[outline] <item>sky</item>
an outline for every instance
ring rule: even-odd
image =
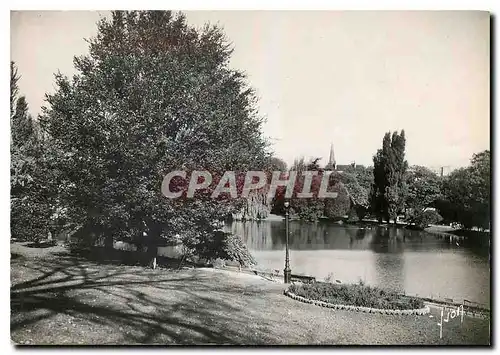
[[[259,98],[259,112],[267,119],[262,132],[272,141],[275,154],[289,164],[297,157],[322,157],[322,164],[327,162],[331,144],[333,143],[337,164],[372,164],[372,157],[381,144],[385,132],[404,129],[407,141],[406,156],[409,164],[451,169],[468,165],[472,154],[490,148],[490,18],[487,12],[461,11],[390,11],[186,11],[188,22],[198,27],[207,22],[221,25],[234,48],[230,66],[246,73],[250,84],[256,91]],[[21,74],[20,89],[27,99],[32,114],[39,114],[45,93],[54,91],[54,73],[74,74],[72,56],[88,53],[88,45],[84,39],[96,35],[96,22],[109,12],[44,11],[36,12],[11,12],[11,59],[15,61]]]

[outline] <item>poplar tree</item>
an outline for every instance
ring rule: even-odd
[[[373,158],[374,166],[374,181],[370,197],[373,212],[378,216],[379,220],[385,219],[388,223],[392,218],[395,223],[398,214],[403,211],[407,194],[407,188],[405,179],[405,175],[408,165],[405,159],[405,135],[403,129],[399,135],[397,131],[392,134],[388,131],[384,136],[382,146]]]
[[[49,230],[51,210],[50,205],[50,194],[48,188],[51,182],[50,176],[44,168],[44,150],[41,140],[37,135],[36,124],[29,112],[28,104],[25,97],[20,95],[18,83],[20,77],[15,63],[11,61],[10,100],[10,145],[11,159],[10,163],[11,231],[11,237],[23,240],[36,241],[47,237]]]

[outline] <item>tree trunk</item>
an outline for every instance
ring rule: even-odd
[[[151,220],[147,222],[145,220],[143,223],[146,228],[143,235],[145,236],[146,243],[147,247],[147,259],[149,264],[152,268],[156,268],[158,252],[158,248],[161,232],[162,230],[160,225]]]
[[[147,249],[147,256],[149,265],[155,268],[157,255],[158,255],[158,249],[157,244],[155,240],[155,238],[151,238],[148,242]]]
[[[157,264],[158,248],[158,243],[160,236],[159,237],[159,232],[153,229],[149,229],[148,237],[147,252],[149,262],[149,266],[150,264],[154,270],[155,269]]]

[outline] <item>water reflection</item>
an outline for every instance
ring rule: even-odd
[[[309,223],[293,221],[290,225],[290,237],[289,241],[291,250],[317,250],[338,249],[361,250],[371,250],[377,253],[401,253],[406,250],[419,251],[442,249],[453,249],[454,245],[423,232],[408,230],[392,227],[368,227],[342,226],[326,222]],[[226,225],[226,230],[241,236],[251,250],[284,250],[286,239],[284,222],[236,222]]]
[[[427,233],[392,227],[370,227],[342,226],[327,222],[308,223],[293,221],[290,225],[291,272],[312,275],[321,280],[329,275],[344,282],[356,282],[361,279],[367,283],[413,294],[448,297],[458,299],[464,298],[489,305],[489,292],[490,274],[488,257],[434,236]],[[274,222],[234,222],[226,226],[226,230],[241,236],[261,266],[265,268],[282,270],[284,265],[285,235],[285,223],[280,221]]]

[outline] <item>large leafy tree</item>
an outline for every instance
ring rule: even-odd
[[[352,217],[356,213],[357,219],[362,219],[366,214],[368,206],[368,197],[369,199],[368,191],[358,182],[357,175],[354,171],[350,172],[344,172],[338,175],[339,180],[346,188],[350,202],[350,213]]]
[[[373,211],[376,213],[381,221],[383,217],[388,222],[392,219],[396,221],[397,216],[404,208],[407,193],[407,189],[405,179],[405,174],[408,165],[405,159],[405,142],[406,144],[404,129],[401,133],[393,132],[392,137],[390,132],[386,133],[383,139],[382,148],[378,150],[373,158],[374,164],[373,176],[374,174],[374,183],[371,192],[371,203]]]
[[[491,191],[490,170],[490,151],[485,151],[473,155],[470,166],[465,168],[461,168],[454,171],[445,178],[442,186],[443,198],[437,204],[440,214],[447,220],[461,223],[466,228],[470,228],[474,226],[485,228],[489,228],[490,220],[490,196]]]
[[[408,193],[406,201],[407,213],[407,217],[411,220],[417,219],[423,214],[425,207],[433,207],[434,203],[441,197],[441,180],[436,173],[425,167],[421,166],[414,166],[408,170],[405,178],[408,189]]]
[[[365,216],[368,211],[369,205],[369,196],[374,180],[373,167],[355,166],[354,164],[346,167],[341,175],[341,179],[348,191],[351,199],[353,211],[350,212],[356,212],[358,218],[361,219]]]
[[[194,244],[213,232],[213,221],[223,218],[236,207],[233,199],[215,200],[199,193],[194,199],[167,199],[161,192],[162,179],[169,172],[175,170],[207,170],[220,173],[225,170],[259,170],[268,160],[267,143],[261,133],[262,118],[257,113],[254,91],[247,85],[244,74],[228,67],[232,49],[220,28],[208,25],[199,30],[188,25],[183,14],[166,11],[114,11],[110,19],[102,19],[97,25],[98,35],[90,40],[89,54],[73,59],[77,74],[70,79],[60,74],[56,75],[57,91],[46,98],[51,107],[43,109],[42,121],[58,156],[58,167],[61,172],[61,196],[73,221],[91,226],[105,236],[108,247],[115,238],[139,238],[145,233],[148,237],[142,241],[155,256],[159,244],[179,234]]]
[[[353,190],[349,190],[349,188],[353,188],[357,183],[342,173],[332,172],[329,178],[329,186],[330,184],[329,190],[337,193],[337,197],[333,198],[324,199],[324,215],[329,218],[343,218],[350,213],[354,201],[351,193],[358,194]]]
[[[359,185],[364,189],[365,189],[367,194],[369,193],[373,184],[374,180],[373,167],[371,166],[366,167],[362,166],[349,166],[343,171],[345,172],[354,175]]]

